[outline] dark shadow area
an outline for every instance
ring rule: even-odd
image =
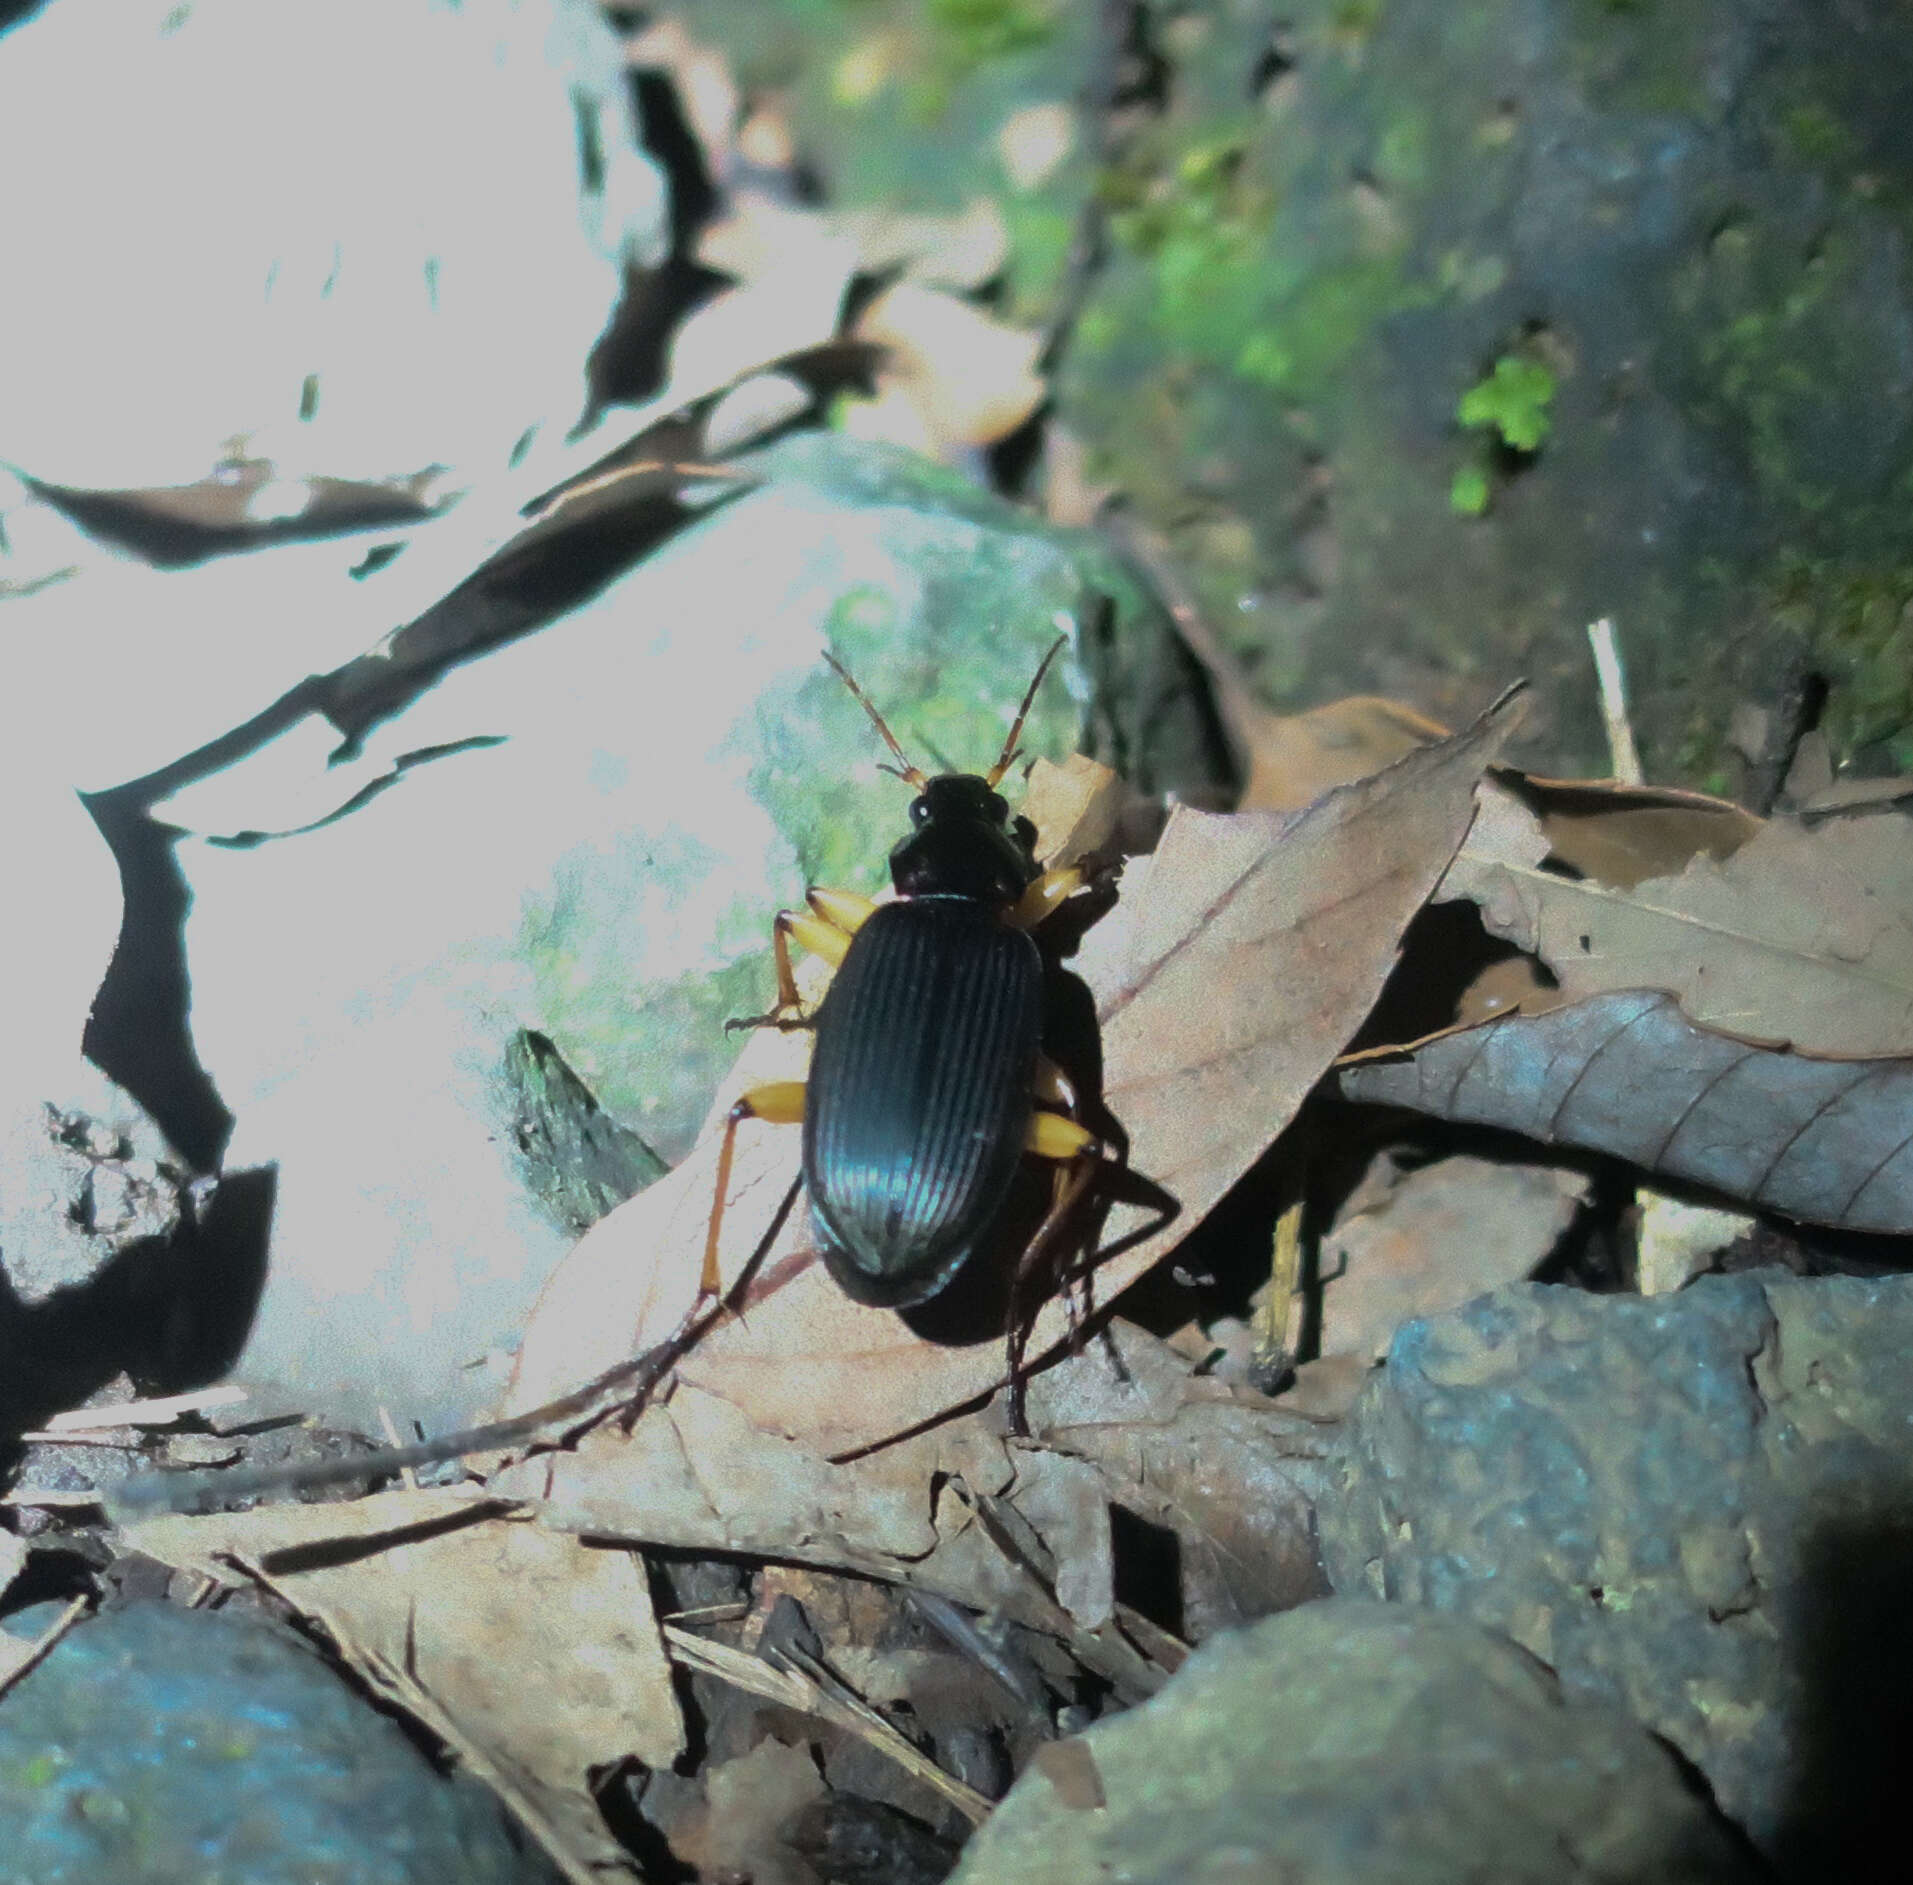
[[[586,362],[588,401],[580,430],[596,422],[608,407],[638,404],[657,396],[666,383],[669,346],[682,322],[728,284],[728,278],[687,257],[673,253],[651,268],[627,267],[619,300]]]
[[[264,1168],[223,1179],[200,1219],[186,1219],[170,1239],[147,1239],[120,1252],[83,1285],[59,1292],[41,1304],[25,1304],[0,1280],[0,1353],[9,1359],[0,1383],[0,1435],[32,1429],[53,1411],[78,1405],[124,1371],[144,1393],[167,1395],[205,1386],[221,1379],[237,1361],[263,1286],[276,1173]]]
[[[676,1857],[663,1831],[645,1815],[643,1801],[660,1778],[631,1761],[594,1779],[593,1797],[610,1833],[638,1863],[642,1877],[659,1885],[693,1885],[697,1871]],[[676,1776],[664,1776],[666,1786]]]
[[[221,556],[389,528],[414,526],[434,515],[434,508],[405,490],[319,479],[306,481],[309,502],[296,516],[255,521],[245,514],[247,501],[266,486],[273,474],[268,466],[248,466],[227,483],[149,491],[94,491],[55,486],[28,479],[28,488],[93,538],[121,549],[160,569],[185,569]]]
[[[1871,1277],[1913,1271],[1913,1237],[1838,1230],[1765,1217],[1720,1255],[1718,1267],[1727,1274],[1779,1265],[1801,1276],[1836,1275]]]
[[[717,202],[700,144],[684,116],[676,87],[665,72],[639,69],[628,76],[642,146],[666,175],[670,221],[670,251],[657,267],[627,267],[621,297],[587,364],[588,403],[582,425],[592,424],[608,406],[639,403],[654,396],[666,384],[668,347],[681,322],[725,285],[729,278],[696,262],[693,245]]]
[[[1117,1302],[1124,1319],[1163,1339],[1194,1322],[1209,1324],[1221,1318],[1246,1316],[1255,1290],[1268,1281],[1273,1228],[1280,1208],[1265,1159],[1240,1181],[1180,1245],[1172,1260],[1157,1264],[1122,1293]]]
[[[1030,500],[1043,463],[1044,434],[1051,415],[1050,403],[1046,401],[1016,428],[986,448],[983,455],[992,488],[1013,501]]]
[[[1176,1534],[1117,1503],[1109,1506],[1116,1601],[1144,1617],[1173,1636],[1183,1638],[1185,1631],[1181,1546]]]
[[[41,1603],[54,1602],[65,1604],[80,1596],[92,1596],[98,1588],[102,1568],[91,1551],[77,1542],[67,1548],[38,1542],[0,1600],[0,1616],[12,1616]]]
[[[1913,1760],[1913,1482],[1905,1482],[1872,1520],[1826,1523],[1807,1542],[1791,1631],[1803,1693],[1793,1737],[1801,1757],[1773,1845],[1785,1876],[1801,1881],[1884,1878],[1901,1869],[1907,1842],[1905,1807]]]
[[[1468,900],[1426,904],[1404,932],[1396,964],[1370,1013],[1346,1051],[1352,1052],[1411,1043],[1456,1024],[1458,1002],[1486,969],[1524,955],[1515,945],[1489,934],[1482,923],[1479,906]],[[1555,986],[1553,974],[1535,960],[1535,972],[1543,986]]]
[[[676,82],[667,71],[650,68],[631,70],[628,82],[642,147],[666,174],[671,251],[674,256],[687,256],[717,203],[717,190],[707,168],[703,146],[684,115]]]
[[[83,1037],[83,1053],[144,1106],[191,1169],[202,1174],[217,1169],[234,1121],[198,1059],[189,1028],[190,992],[183,933],[190,895],[174,851],[179,833],[154,821],[130,788],[90,796],[85,802],[119,863],[124,902],[121,935]]]
[[[1378,1152],[1391,1151],[1408,1170],[1458,1154],[1523,1167],[1539,1162],[1585,1172],[1592,1182],[1589,1198],[1536,1273],[1536,1279],[1602,1292],[1632,1287],[1632,1247],[1621,1220],[1635,1181],[1628,1169],[1597,1155],[1564,1148],[1545,1148],[1507,1130],[1445,1123],[1406,1110],[1344,1101],[1329,1089],[1318,1089],[1278,1141],[1235,1183],[1167,1263],[1159,1265],[1121,1295],[1122,1315],[1164,1338],[1195,1320],[1206,1324],[1249,1316],[1256,1292],[1269,1282],[1275,1224],[1301,1188],[1305,1206],[1302,1225],[1304,1317],[1294,1361],[1310,1360],[1319,1352],[1321,1284],[1334,1279],[1316,1274],[1314,1254]]]
[[[4,35],[10,29],[25,22],[43,9],[47,0],[0,0],[0,35]]]

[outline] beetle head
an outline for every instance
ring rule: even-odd
[[[1024,819],[1011,823],[1008,805],[987,778],[965,774],[947,774],[928,779],[910,808],[912,831],[890,852],[892,878],[900,896],[956,896],[993,904],[1013,903],[1037,874]]]

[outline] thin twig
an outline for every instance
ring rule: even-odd
[[[1610,752],[1612,775],[1621,785],[1638,786],[1644,783],[1644,775],[1628,716],[1621,659],[1611,618],[1602,618],[1588,627]]]
[[[92,1599],[83,1595],[73,1598],[66,1608],[42,1634],[31,1643],[13,1666],[0,1669],[0,1696],[4,1694],[42,1660],[89,1607]]]
[[[137,1400],[110,1406],[74,1409],[52,1414],[44,1421],[44,1432],[64,1440],[81,1433],[121,1428],[168,1426],[184,1415],[240,1404],[248,1398],[246,1389],[228,1383],[177,1395]]]

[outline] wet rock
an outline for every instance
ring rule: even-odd
[[[1903,1598],[1913,1566],[1913,1380],[1903,1359],[1913,1338],[1913,1278],[1796,1277],[1769,1271],[1699,1281],[1669,1298],[1602,1297],[1534,1284],[1506,1289],[1440,1318],[1405,1325],[1352,1417],[1342,1488],[1320,1508],[1324,1557],[1335,1588],[1427,1606],[1501,1628],[1557,1670],[1569,1694],[1618,1700],[1707,1774],[1725,1810],[1796,1877],[1835,1876],[1897,1817],[1898,1779],[1913,1748],[1913,1639]]]
[[[1156,1698],[1063,1744],[1075,1757],[1027,1772],[968,1848],[955,1876],[960,1885],[1037,1884],[1119,1876],[1138,1885],[1241,1885],[1275,1879],[1310,1885],[1461,1885],[1462,1881],[1654,1880],[1659,1885],[1758,1879],[1760,1870],[1650,1734],[1611,1705],[1568,1702],[1554,1677],[1503,1637],[1472,1624],[1408,1608],[1327,1599],[1210,1640]]]
[[[255,1620],[145,1603],[79,1624],[0,1701],[0,1825],[5,1825],[7,1876],[36,1885],[447,1885],[547,1885],[558,1876],[546,1859],[525,1849],[493,1797],[469,1779],[443,1779],[395,1722],[376,1713],[311,1652],[283,1631]],[[43,1605],[6,1626],[42,1622]]]

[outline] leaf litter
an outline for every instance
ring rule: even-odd
[[[277,1593],[385,1672],[402,1671],[488,1766],[514,1778],[551,1834],[582,1864],[606,1859],[587,1753],[668,1769],[680,1730],[658,1625],[629,1545],[812,1563],[952,1600],[1060,1643],[1117,1696],[1140,1700],[1182,1653],[1178,1640],[1116,1600],[1110,1513],[1117,1506],[1181,1539],[1189,1576],[1178,1622],[1201,1629],[1309,1594],[1316,1573],[1304,1493],[1284,1475],[1320,1451],[1309,1422],[1194,1374],[1188,1361],[1125,1325],[1112,1325],[1124,1368],[1091,1346],[1036,1377],[1029,1439],[1007,1433],[1001,1403],[976,1408],[1003,1380],[1001,1332],[955,1347],[924,1341],[900,1318],[848,1304],[823,1275],[795,1189],[797,1136],[766,1127],[741,1146],[725,1221],[729,1275],[774,1231],[735,1317],[684,1357],[675,1390],[624,1432],[602,1425],[573,1447],[494,1471],[483,1492],[403,1491],[336,1505],[146,1520],[126,1532],[134,1550],[231,1582],[233,1554],[271,1575]],[[1113,1294],[1152,1265],[1266,1151],[1353,1032],[1395,963],[1397,937],[1446,869],[1472,818],[1474,787],[1512,724],[1513,706],[1293,815],[1177,813],[1072,962],[1102,1017],[1102,1100],[1126,1135],[1127,1165],[1179,1205],[1116,1201],[1100,1226],[1099,1294]],[[514,1400],[520,1407],[635,1352],[680,1314],[694,1293],[714,1178],[709,1140],[683,1166],[587,1232],[528,1325]],[[1109,788],[1080,768],[1038,778],[1035,799],[1072,845],[1101,843],[1115,820]],[[762,1035],[746,1050],[733,1086],[802,1057],[802,1039]],[[1032,1355],[1058,1351],[1070,1329],[1054,1303],[1039,1315]],[[524,1684],[527,1626],[548,1682]]]
[[[913,1797],[925,1756],[838,1680],[655,1615],[638,1550],[724,1555],[864,1578],[1055,1644],[1121,1702],[1153,1693],[1191,1640],[1320,1592],[1310,1521],[1335,1423],[1202,1373],[1189,1357],[1120,1318],[1029,1383],[1027,1437],[1008,1431],[1000,1334],[952,1344],[844,1300],[823,1276],[797,1186],[797,1135],[759,1127],[741,1143],[723,1224],[727,1278],[757,1257],[732,1316],[682,1359],[674,1390],[635,1420],[495,1470],[483,1487],[142,1524],[126,1540],[147,1555],[213,1575],[256,1564],[287,1604],[323,1624],[371,1683],[458,1747],[568,1868],[619,1864],[596,1794],[607,1757],[666,1774],[682,1726],[670,1665],[700,1668],[809,1734],[847,1735],[893,1766],[912,1810],[964,1796],[951,1773]],[[1335,782],[1298,810],[1215,815],[1179,808],[1067,964],[1097,1012],[1101,1098],[1145,1196],[1113,1186],[1090,1287],[1107,1302],[1187,1236],[1285,1129],[1369,1012],[1425,902],[1467,899],[1531,967],[1526,1009],[1340,1067],[1342,1093],[1591,1150],[1801,1218],[1875,1229],[1913,1222],[1913,1159],[1897,1120],[1913,1117],[1913,1074],[1899,1058],[1818,1058],[1696,1025],[1675,990],[1583,992],[1601,957],[1551,920],[1563,893],[1600,906],[1621,933],[1711,910],[1733,956],[1810,954],[1836,989],[1809,1012],[1823,1042],[1855,1043],[1844,976],[1876,1004],[1907,916],[1905,821],[1892,814],[1784,829],[1702,796],[1531,779],[1492,766],[1517,712],[1507,702],[1463,736],[1436,741],[1365,705],[1314,725],[1382,730],[1317,741],[1282,789],[1300,797],[1313,763]],[[512,1405],[534,1406],[654,1341],[691,1303],[709,1214],[715,1147],[709,1134],[684,1165],[586,1233],[526,1328]],[[1398,1226],[1396,1252],[1366,1258],[1372,1301],[1343,1301],[1322,1345],[1370,1356],[1402,1318],[1440,1307],[1461,1284],[1429,1225]],[[717,1807],[758,1787],[751,1755],[709,1762],[703,1801],[672,1837],[679,1853],[754,1853],[768,1877],[814,1787],[783,1749],[791,1807],[743,1817]],[[1095,768],[1037,768],[1029,794],[1053,859],[1107,848],[1124,821],[1121,791]],[[1583,1194],[1577,1178],[1536,1166],[1471,1176],[1457,1160],[1443,1215],[1476,1224],[1496,1185],[1527,1197],[1520,1261],[1531,1272]],[[1175,1541],[1173,1629],[1118,1599],[1121,1516]],[[756,1037],[713,1107],[713,1125],[745,1084],[802,1074],[805,1039]],[[572,1670],[564,1724],[524,1682],[528,1591],[576,1587],[561,1602],[536,1602],[539,1667]],[[1029,1353],[1054,1359],[1071,1335],[1063,1304],[1039,1312]],[[1511,879],[1533,898],[1527,929],[1490,906]],[[1341,1257],[1387,1236],[1358,1221],[1343,1227]],[[1815,929],[1797,907],[1834,880]]]

